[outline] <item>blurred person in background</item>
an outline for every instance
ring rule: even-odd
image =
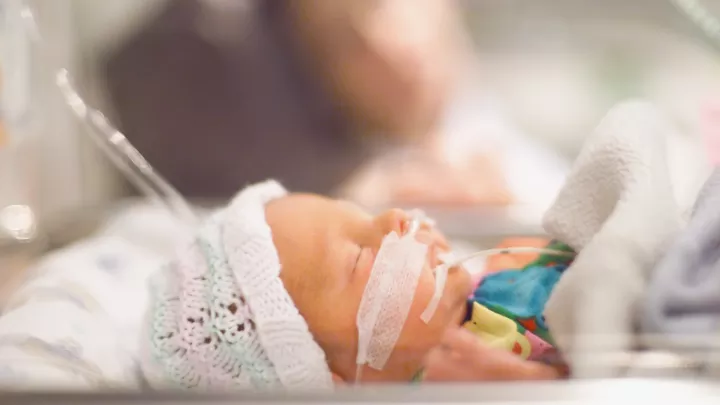
[[[381,192],[414,202],[507,203],[509,199],[501,171],[492,159],[478,157],[465,167],[455,167],[437,156],[445,114],[464,66],[465,42],[455,0],[273,0],[249,1],[171,0],[162,12],[107,59],[107,82],[122,129],[148,160],[188,197],[228,198],[246,184],[270,178],[279,179],[290,189],[326,194],[337,192],[349,181],[366,195]],[[490,368],[472,361],[459,365],[445,358],[448,350],[436,350],[428,360],[428,380],[485,380],[492,367],[508,370],[508,378],[523,378],[516,373],[527,371],[527,378],[537,378],[542,372],[506,353],[490,351],[482,345],[454,345],[452,334],[447,345],[476,360],[498,359]],[[379,152],[404,144],[413,146],[423,157],[386,169],[379,178],[371,174],[363,177],[363,165]]]
[[[454,0],[339,1],[335,0],[265,0],[261,1],[171,0],[159,15],[107,58],[107,83],[122,129],[150,162],[188,197],[226,198],[248,183],[275,177],[292,189],[328,194],[337,191],[382,145],[381,151],[400,143],[425,146],[434,144],[461,63],[461,28]],[[465,182],[444,181],[443,196],[466,192]],[[452,177],[447,167],[432,167],[432,172],[446,180]],[[389,184],[411,184],[413,179],[392,179]]]

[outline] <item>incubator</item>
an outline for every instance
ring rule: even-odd
[[[467,247],[447,256],[435,271],[436,293],[423,316],[425,323],[431,319],[443,290],[445,277],[457,265],[476,258],[513,253],[548,253],[565,255],[569,253],[538,248],[490,248],[506,236],[538,236],[542,234],[537,215],[521,204],[505,207],[450,207],[431,204],[422,208],[425,214],[418,213],[409,230],[409,239],[393,234],[387,236],[367,288],[356,320],[360,336],[357,356],[358,370],[362,364],[381,370],[400,329],[378,341],[372,330],[379,324],[390,322],[401,328],[399,320],[407,316],[408,292],[412,292],[420,264],[412,262],[411,257],[424,257],[426,247],[411,238],[427,215]],[[622,401],[673,398],[697,402],[720,396],[713,382],[681,381],[684,377],[699,380],[706,376],[694,355],[648,351],[644,352],[603,353],[597,356],[599,362],[634,365],[637,378],[610,380],[532,384],[485,384],[475,387],[393,387],[341,390],[330,396],[259,394],[245,395],[242,400],[264,400],[274,402],[341,402],[349,400],[364,402],[431,401],[465,401],[500,403],[514,401],[538,402],[551,401],[585,402],[589,400]],[[100,149],[137,187],[180,222],[192,227],[198,222],[199,213],[170,184],[163,179],[101,112],[88,105],[76,87],[68,70],[48,59],[43,64],[67,107]],[[637,12],[645,7],[653,10],[659,19],[668,18],[679,32],[717,47],[720,40],[720,16],[700,0],[668,0],[664,7],[647,0],[629,6],[622,1],[603,6],[616,12],[604,11],[613,19],[627,11]],[[30,201],[0,207],[0,228],[16,242],[37,240],[40,223]],[[74,402],[189,402],[222,403],[239,400],[225,396],[190,396],[89,394],[85,396],[57,395],[50,399],[53,403]],[[475,18],[482,22],[478,30],[489,38],[502,35],[502,24],[513,20],[511,7],[501,1],[479,5],[467,4],[470,19]],[[46,36],[36,22],[32,7],[4,9],[17,14],[22,28],[41,50],[48,51]],[[562,2],[563,6],[545,4],[530,7],[538,14],[522,20],[532,27],[532,18],[541,19],[551,9],[570,19],[583,7]],[[556,112],[549,106],[546,115],[528,112],[517,121],[532,122],[547,134],[559,128],[549,117]],[[15,119],[28,104],[20,96],[17,103],[3,109],[4,120]],[[45,403],[48,396],[4,395],[10,403]],[[13,142],[12,134],[4,138],[0,128],[0,157],[4,146]],[[393,313],[382,312],[383,302],[394,298]],[[392,202],[369,199],[378,208]],[[558,145],[560,149],[572,154],[573,145]],[[487,15],[499,17],[495,25],[487,23]],[[489,53],[487,39],[481,39],[479,46]],[[611,81],[620,89],[622,80],[614,76]],[[616,101],[607,94],[600,104]],[[577,110],[579,116],[592,116],[592,112]],[[657,376],[668,377],[673,381],[645,378]],[[588,36],[597,40],[599,35],[595,32]],[[21,76],[15,83],[27,83]],[[359,370],[355,380],[363,381]],[[583,2],[584,7],[591,8],[590,2]],[[521,103],[510,98],[507,103]],[[678,120],[693,121],[685,116]],[[582,129],[579,123],[573,130]]]

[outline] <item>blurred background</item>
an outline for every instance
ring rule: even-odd
[[[540,235],[540,218],[561,185],[567,169],[585,139],[612,105],[627,98],[646,98],[656,103],[676,126],[671,159],[677,177],[697,164],[713,111],[720,107],[720,57],[719,24],[702,14],[686,14],[671,0],[466,0],[458,3],[457,55],[438,41],[433,63],[442,64],[461,54],[458,79],[441,107],[433,108],[433,98],[415,110],[405,108],[404,93],[426,100],[409,85],[385,97],[369,92],[355,109],[348,95],[354,88],[393,87],[356,80],[363,77],[383,78],[384,69],[374,70],[367,58],[352,59],[353,46],[361,41],[351,35],[334,48],[320,40],[331,27],[333,10],[300,28],[285,21],[282,11],[265,10],[259,19],[240,2],[216,0],[29,0],[46,43],[34,44],[11,14],[21,2],[3,0],[0,65],[3,115],[0,132],[0,267],[6,280],[39,252],[91,233],[101,220],[133,202],[137,193],[93,144],[56,90],[50,66],[67,67],[85,99],[105,113],[173,185],[194,202],[215,205],[249,182],[276,176],[292,189],[340,195],[376,210],[391,205],[424,207],[452,237],[480,244],[506,236]],[[380,122],[396,105],[400,116],[418,115],[417,123],[437,109],[441,118],[422,128],[433,135],[418,134],[414,125],[354,125],[356,116],[374,110]],[[329,79],[333,100],[303,73],[308,54],[324,62],[314,66]],[[287,60],[286,42],[302,37],[313,45]],[[705,9],[720,18],[720,0],[704,0]],[[371,26],[372,35],[392,36],[392,32]],[[413,74],[433,78],[431,67]],[[396,128],[409,136],[388,136]],[[350,135],[331,139],[324,132]]]

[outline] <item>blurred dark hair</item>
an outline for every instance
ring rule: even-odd
[[[285,14],[286,14],[289,7],[289,0],[249,0],[252,1],[256,1],[259,12],[270,19],[277,18],[284,18]]]

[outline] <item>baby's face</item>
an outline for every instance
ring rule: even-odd
[[[350,203],[309,195],[292,195],[272,202],[267,206],[266,214],[282,264],[281,278],[315,338],[326,353],[331,370],[346,382],[354,379],[357,348],[356,316],[375,258],[384,236],[395,230],[399,235],[405,234],[409,215],[399,210],[392,210],[374,218]],[[437,254],[448,250],[447,242],[438,231],[425,226],[417,234],[418,240],[429,245],[428,254],[407,320],[390,359],[382,372],[365,367],[362,381],[408,381],[420,369],[425,354],[439,343],[442,335],[448,327],[460,325],[465,313],[465,302],[471,290],[471,282],[466,271],[453,271],[449,274],[442,300],[431,322],[427,325],[419,318],[434,294],[435,280],[432,270],[438,263]]]

